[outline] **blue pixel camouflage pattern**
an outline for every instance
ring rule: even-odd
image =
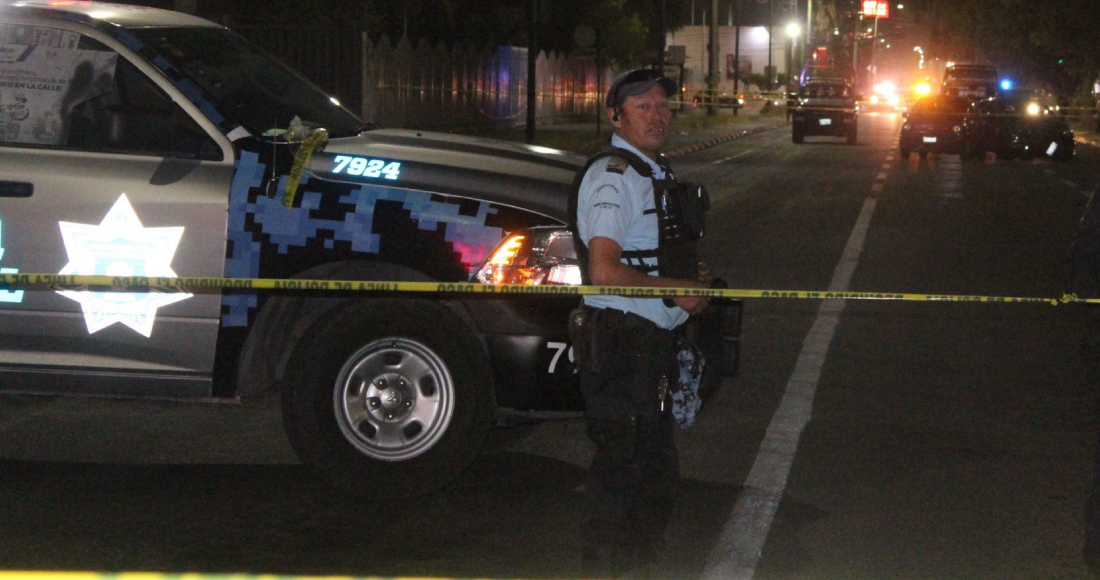
[[[516,209],[484,201],[450,197],[420,190],[370,184],[338,182],[316,178],[307,172],[303,175],[295,207],[285,208],[281,202],[288,175],[279,174],[273,196],[267,194],[264,186],[272,177],[271,162],[255,151],[241,151],[230,193],[228,213],[226,276],[235,278],[290,277],[311,266],[328,262],[369,258],[412,267],[441,281],[467,281],[509,230],[538,225],[539,218]],[[247,326],[261,299],[256,293],[229,290],[223,294],[222,325],[228,327]],[[276,164],[289,169],[289,163]]]

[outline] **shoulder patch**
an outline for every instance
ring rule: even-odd
[[[605,170],[611,173],[621,174],[619,175],[625,174],[626,169],[630,167],[629,162],[624,158],[617,156],[611,156]]]

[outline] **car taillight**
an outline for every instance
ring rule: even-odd
[[[572,234],[568,230],[557,228],[533,228],[513,233],[498,245],[475,276],[478,281],[487,284],[513,284],[536,285],[544,284],[579,285],[583,282]]]

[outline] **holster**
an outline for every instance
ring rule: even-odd
[[[625,461],[632,459],[638,434],[652,426],[663,411],[662,400],[670,380],[677,376],[678,370],[676,358],[677,331],[663,330],[641,316],[616,310],[581,306],[570,314],[569,330],[574,350],[574,360],[581,379],[581,387],[586,405],[586,429],[591,439]]]

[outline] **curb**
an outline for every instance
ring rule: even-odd
[[[697,151],[739,138],[755,134],[788,126],[786,122],[784,123],[750,129],[745,130],[709,139],[681,147],[665,153],[665,156],[670,158]]]

